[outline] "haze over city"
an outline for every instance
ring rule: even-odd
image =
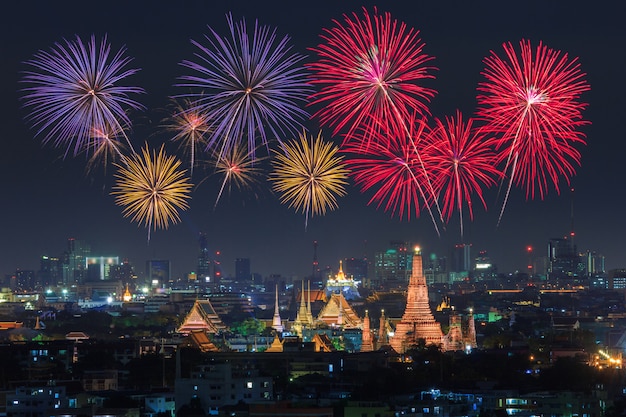
[[[368,203],[371,194],[362,194],[351,181],[347,196],[339,199],[339,209],[311,218],[305,228],[305,216],[281,204],[265,179],[250,188],[225,194],[214,208],[221,181],[214,176],[196,178],[190,209],[181,215],[181,223],[151,234],[125,217],[110,194],[113,167],[86,169],[87,157],[64,157],[64,150],[43,145],[25,119],[27,112],[20,101],[25,60],[65,39],[107,35],[114,51],[125,45],[133,67],[142,69],[128,81],[147,90],[138,100],[147,107],[145,111],[132,113],[132,140],[137,149],[146,141],[155,147],[169,139],[158,129],[170,96],[181,93],[174,85],[184,71],[179,62],[192,58],[195,50],[190,40],[203,40],[209,25],[218,32],[227,33],[226,14],[275,27],[279,35],[290,35],[294,50],[313,59],[308,49],[319,44],[322,31],[346,13],[361,12],[362,5],[373,11],[374,2],[317,2],[305,3],[269,2],[110,2],[91,13],[77,2],[10,3],[0,19],[1,35],[0,117],[4,128],[0,167],[2,197],[0,274],[11,274],[16,268],[37,269],[41,255],[60,256],[70,236],[90,243],[94,255],[127,257],[140,270],[147,259],[170,259],[175,277],[195,269],[200,231],[207,234],[211,250],[220,251],[225,274],[234,272],[234,258],[250,258],[254,273],[302,276],[310,274],[314,240],[318,242],[318,262],[336,268],[341,258],[368,256],[385,249],[392,240],[410,241],[445,257],[450,246],[461,241],[472,244],[475,251],[486,249],[501,272],[526,268],[526,246],[532,246],[538,254],[546,250],[549,238],[566,236],[574,229],[579,251],[591,250],[605,255],[607,269],[626,267],[626,244],[621,237],[626,221],[622,213],[625,174],[621,168],[625,148],[623,120],[625,89],[624,80],[626,30],[623,25],[624,7],[621,3],[553,2],[530,1],[523,4],[448,2],[390,2],[377,7],[418,30],[437,71],[428,84],[438,92],[429,105],[432,116],[443,117],[459,109],[469,116],[476,110],[476,87],[482,79],[483,59],[492,50],[500,52],[503,42],[538,41],[578,58],[591,88],[581,99],[590,105],[582,114],[591,124],[582,128],[588,145],[579,147],[583,162],[570,186],[562,181],[560,195],[551,187],[545,199],[526,200],[525,191],[514,187],[499,225],[498,218],[503,194],[495,186],[485,192],[488,211],[475,202],[473,222],[465,215],[463,238],[455,215],[438,237],[428,214],[402,221]],[[317,119],[304,122],[314,134],[320,129]],[[330,129],[322,128],[323,137],[331,139]]]

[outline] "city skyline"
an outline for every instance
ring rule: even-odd
[[[278,35],[290,35],[296,53],[312,55],[307,49],[318,45],[322,31],[345,13],[360,13],[362,5],[373,11],[374,4],[368,1],[293,5],[279,2],[220,2],[209,8],[200,1],[179,5],[137,2],[130,5],[111,3],[94,18],[82,16],[78,3],[48,4],[10,4],[2,19],[2,98],[0,102],[4,147],[0,157],[3,216],[1,221],[0,274],[11,274],[16,268],[36,269],[41,255],[57,256],[69,237],[89,242],[98,254],[126,257],[136,266],[150,259],[170,259],[175,276],[197,265],[199,232],[206,232],[210,251],[220,250],[225,271],[233,270],[235,258],[250,258],[253,272],[300,277],[310,273],[313,260],[313,241],[317,241],[320,266],[336,267],[340,259],[374,254],[396,239],[417,243],[428,253],[445,253],[455,243],[471,243],[475,251],[486,250],[503,271],[523,270],[527,262],[526,246],[547,251],[548,239],[568,236],[573,227],[579,252],[596,251],[606,257],[607,270],[626,266],[626,244],[619,238],[626,222],[621,210],[624,176],[619,169],[625,144],[620,122],[625,86],[621,75],[626,67],[623,51],[626,31],[620,21],[625,6],[577,2],[546,4],[534,0],[518,10],[492,1],[473,6],[462,2],[407,4],[396,2],[378,8],[418,30],[438,70],[431,84],[438,92],[429,106],[434,117],[450,116],[457,108],[470,116],[476,109],[476,86],[481,81],[482,61],[490,50],[500,51],[502,43],[530,39],[577,57],[592,89],[582,97],[589,105],[582,115],[592,123],[584,128],[588,146],[581,147],[582,163],[570,187],[562,182],[560,196],[551,188],[546,198],[527,201],[523,190],[514,188],[499,226],[498,186],[485,191],[488,212],[476,205],[473,222],[465,221],[462,240],[455,215],[438,237],[426,211],[409,223],[366,203],[372,195],[362,194],[352,182],[336,210],[310,218],[305,229],[305,216],[282,205],[265,180],[253,188],[224,195],[214,208],[221,183],[217,177],[196,177],[190,210],[181,213],[181,223],[153,233],[148,243],[147,231],[126,219],[110,194],[113,166],[86,171],[87,157],[65,157],[62,150],[43,145],[25,120],[26,112],[19,98],[24,61],[64,39],[107,35],[115,50],[124,46],[139,71],[131,81],[148,92],[138,98],[148,109],[130,114],[133,121],[132,139],[137,149],[146,140],[155,147],[167,139],[158,128],[178,77],[184,72],[179,63],[194,56],[190,39],[201,40],[210,26],[223,33],[227,30],[226,13],[277,28]],[[305,123],[313,134],[319,130],[317,119]],[[331,138],[330,129],[321,129],[325,138]]]

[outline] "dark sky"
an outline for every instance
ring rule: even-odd
[[[63,159],[63,150],[44,147],[25,121],[19,98],[21,71],[35,52],[65,38],[107,35],[115,51],[124,45],[140,73],[128,80],[148,92],[139,99],[148,109],[133,116],[133,141],[139,148],[143,142],[160,143],[157,126],[169,96],[180,93],[173,85],[186,70],[178,64],[194,54],[189,39],[202,40],[209,24],[223,34],[227,29],[225,13],[232,12],[236,20],[242,17],[276,27],[279,34],[290,34],[295,49],[302,53],[319,42],[320,31],[345,14],[376,4],[350,1],[135,1],[86,2],[6,2],[0,15],[0,116],[1,120],[0,183],[1,190],[0,243],[0,274],[9,274],[18,269],[37,269],[41,255],[59,256],[65,248],[67,237],[89,241],[94,255],[127,257],[141,272],[148,258],[170,259],[176,275],[195,269],[198,232],[207,232],[212,250],[221,250],[224,272],[233,274],[235,257],[250,257],[253,272],[303,276],[310,273],[314,240],[318,241],[319,264],[336,267],[340,258],[367,255],[386,248],[389,240],[408,240],[419,243],[427,253],[434,252],[444,255],[449,246],[460,241],[459,223],[453,220],[439,238],[426,214],[409,222],[391,218],[389,214],[366,205],[369,195],[363,195],[352,185],[337,211],[312,219],[305,231],[304,217],[279,204],[266,183],[244,192],[232,192],[213,210],[218,179],[210,177],[194,192],[190,210],[183,214],[181,224],[154,233],[148,245],[146,230],[124,218],[110,195],[111,170],[86,172],[84,157]],[[438,69],[433,86],[438,92],[430,107],[434,116],[443,117],[459,109],[466,115],[472,115],[483,59],[492,49],[500,53],[503,41],[517,42],[523,38],[578,56],[592,89],[582,99],[590,104],[584,115],[592,124],[584,129],[589,144],[582,149],[582,164],[573,180],[573,200],[565,183],[559,196],[552,189],[544,200],[526,201],[523,190],[514,189],[502,221],[497,227],[499,207],[495,189],[487,191],[488,211],[477,208],[474,223],[466,222],[465,238],[475,250],[486,249],[502,271],[521,269],[526,263],[525,248],[529,244],[544,253],[549,238],[565,236],[570,230],[572,200],[578,250],[594,250],[606,256],[607,268],[626,267],[625,165],[626,65],[626,14],[623,2],[579,0],[552,2],[530,0],[521,2],[483,1],[388,1],[378,7],[419,30]],[[314,120],[307,126],[317,130]]]

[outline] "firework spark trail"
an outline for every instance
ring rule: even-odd
[[[220,155],[228,152],[237,145],[239,141],[247,139],[249,153],[258,149],[257,134],[262,144],[269,148],[269,139],[276,139],[280,143],[286,135],[292,135],[302,128],[301,121],[308,118],[308,113],[301,108],[311,90],[307,82],[304,68],[298,66],[305,57],[292,52],[288,36],[278,39],[275,30],[256,22],[252,34],[248,33],[246,21],[234,22],[231,15],[226,15],[230,31],[230,38],[223,38],[210,27],[210,35],[206,36],[207,46],[191,41],[201,51],[195,54],[198,62],[184,60],[181,65],[199,74],[182,76],[180,86],[202,90],[186,95],[197,99],[197,109],[207,114],[212,132],[207,136],[207,147],[211,150],[219,149]]]
[[[132,151],[132,144],[124,131],[131,125],[126,109],[140,110],[144,107],[128,96],[144,92],[141,88],[118,85],[122,80],[136,73],[138,69],[126,69],[131,59],[124,56],[125,47],[111,56],[111,48],[105,36],[98,46],[94,35],[86,45],[78,36],[74,41],[65,40],[64,44],[56,43],[49,51],[39,51],[26,64],[35,69],[26,71],[22,81],[32,85],[24,88],[25,94],[23,98],[25,106],[32,108],[28,118],[37,130],[37,135],[43,135],[43,143],[51,143],[56,147],[67,146],[65,154],[71,153],[74,155],[94,149],[97,153],[99,146],[91,134],[95,131],[105,131],[111,128],[121,132]]]
[[[305,229],[308,225],[309,217],[316,215],[324,215],[327,210],[333,210],[338,207],[337,198],[346,195],[345,188],[349,172],[343,161],[343,157],[337,154],[339,148],[330,142],[324,142],[321,136],[321,132],[315,137],[309,137],[303,132],[299,137],[299,141],[294,141],[284,146],[284,153],[277,151],[273,165],[274,169],[270,176],[274,190],[280,194],[281,204],[289,204],[289,208],[293,208],[305,214]]]
[[[522,40],[519,45],[519,55],[511,43],[504,43],[505,58],[501,58],[494,52],[484,59],[485,69],[482,73],[486,80],[480,83],[478,89],[478,115],[485,123],[484,130],[499,136],[497,145],[509,179],[506,195],[498,222],[500,223],[512,185],[522,186],[526,191],[526,198],[534,198],[536,192],[542,200],[547,193],[550,182],[559,193],[559,179],[563,178],[568,185],[575,172],[575,165],[580,165],[580,153],[575,146],[586,144],[584,134],[578,130],[589,123],[582,118],[582,111],[588,106],[580,100],[581,95],[590,89],[577,59],[570,60],[567,55],[539,43],[536,49],[532,48],[530,41]]]

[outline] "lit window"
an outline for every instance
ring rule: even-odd
[[[253,388],[253,384],[252,381],[248,381],[246,384],[246,386],[248,389],[252,389]]]

